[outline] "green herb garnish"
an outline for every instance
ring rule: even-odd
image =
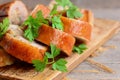
[[[68,7],[73,5],[71,1],[69,0],[54,0],[58,3],[56,4],[59,5],[65,8],[67,5]]]
[[[82,17],[82,13],[80,12],[78,7],[72,4],[73,3],[69,0],[56,0],[58,6],[62,6],[66,12],[67,17],[70,18],[78,18]],[[67,8],[66,9],[66,7],[67,7]],[[57,9],[56,8],[56,10],[57,10]]]
[[[7,18],[5,18],[1,24],[0,22],[0,38],[5,34],[10,24],[9,19]]]
[[[36,18],[34,18],[31,16],[29,16],[27,20],[22,24],[28,27],[27,28],[24,32],[24,36],[30,41],[33,41],[38,35],[38,31],[41,26],[43,23],[48,24],[48,21],[45,19],[44,18],[41,11],[38,11],[36,15]]]
[[[54,58],[60,54],[60,49],[58,48],[56,48],[56,46],[52,44],[50,44],[51,54],[50,52],[46,52],[46,56],[50,59],[52,58],[54,61]]]
[[[67,69],[65,65],[66,64],[68,63],[64,60],[66,59],[59,59],[59,60],[55,62],[55,57],[59,55],[60,53],[60,49],[56,48],[56,46],[52,44],[50,44],[51,54],[50,52],[46,52],[45,55],[44,60],[42,61],[38,60],[34,60],[32,61],[33,65],[34,66],[36,70],[41,72],[45,69],[46,65],[51,64],[52,64],[52,68],[55,70],[57,70],[65,72],[67,71]],[[48,62],[48,59],[52,59],[52,61],[50,62]]]
[[[58,13],[57,8],[59,6],[55,4],[53,8],[50,13],[50,16],[52,16]]]
[[[67,17],[72,18],[78,18],[82,17],[82,13],[80,13],[79,9],[75,6],[70,7],[66,12],[67,16]]]
[[[86,51],[87,47],[85,44],[81,44],[78,46],[74,46],[73,51],[73,52],[77,52],[79,54],[83,53],[85,49]]]
[[[56,3],[50,13],[50,19],[49,20],[52,24],[52,28],[55,28],[63,31],[63,24],[60,18],[61,15],[55,15],[58,13],[57,8],[58,5]]]
[[[60,18],[60,16],[54,16],[51,21],[52,21],[52,27],[63,31],[63,24]]]
[[[33,66],[36,68],[34,69],[41,72],[44,71],[45,68],[48,62],[48,58],[45,56],[43,61],[37,60],[32,60]]]
[[[67,72],[67,67],[65,66],[67,63],[68,62],[64,59],[59,59],[59,60],[54,63],[53,63],[52,67],[54,70],[58,70],[63,72]]]

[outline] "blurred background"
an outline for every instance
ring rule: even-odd
[[[81,64],[75,69],[70,73],[66,76],[71,80],[120,80],[120,53],[119,55],[120,51],[120,44],[119,46],[120,42],[120,32],[105,44],[104,45],[104,46],[113,45],[117,46],[117,48],[113,50],[113,49],[105,51],[102,55],[95,58],[94,58],[95,60],[104,64],[108,66],[117,72],[114,74],[107,73],[103,71],[99,72],[101,73],[93,72],[94,73],[90,72],[80,72],[80,70],[95,70],[95,68],[94,68],[85,61]],[[96,18],[100,18],[116,20],[119,21],[120,19],[120,0],[70,0],[79,7],[82,8],[84,8],[92,10]],[[35,6],[35,5],[39,4],[43,4],[48,5],[51,0],[22,0],[27,6],[28,8],[32,10]],[[0,4],[11,1],[13,0],[0,0]]]
[[[83,8],[91,9],[94,13],[96,17],[104,18],[111,19],[120,20],[120,14],[119,16],[120,12],[120,0],[71,0],[72,2],[78,6],[78,7]],[[48,5],[51,0],[21,0],[27,5],[29,9],[33,9],[34,8],[36,4],[43,4]],[[0,0],[0,4],[11,1],[13,0]]]

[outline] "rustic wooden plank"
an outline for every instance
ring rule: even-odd
[[[7,66],[7,67],[0,68],[0,75],[1,77],[13,80],[14,79],[31,80],[60,80],[68,73],[73,69],[84,60],[92,53],[100,46],[111,37],[115,34],[116,30],[118,29],[120,24],[118,23],[120,22],[109,20],[99,19],[95,19],[95,26],[93,28],[92,39],[90,43],[88,44],[88,48],[84,53],[80,55],[76,54],[74,54],[71,56],[66,58],[66,59],[68,62],[67,67],[69,71],[69,72],[65,73],[63,73],[59,71],[53,71],[50,66],[46,68],[44,72],[37,72],[33,69],[32,65],[31,65],[24,63],[20,62],[20,64],[18,61],[18,63],[11,66]]]

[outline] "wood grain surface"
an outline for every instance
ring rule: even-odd
[[[27,64],[22,62],[18,62],[15,64],[14,65],[1,68],[0,69],[0,75],[1,77],[13,80],[14,79],[31,80],[60,80],[68,73],[73,69],[89,56],[91,54],[106,41],[115,34],[118,29],[120,24],[118,23],[120,22],[109,20],[99,19],[95,19],[95,22],[92,35],[92,39],[90,43],[88,44],[88,48],[84,53],[80,55],[77,54],[73,54],[72,56],[66,58],[67,62],[68,60],[67,67],[69,71],[69,72],[65,73],[64,73],[57,71],[53,71],[50,66],[47,67],[44,72],[37,72],[33,69],[32,65]]]

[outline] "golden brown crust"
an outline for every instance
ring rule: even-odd
[[[1,47],[0,49],[0,67],[3,67],[4,66],[13,64],[15,59],[4,51]]]
[[[92,28],[90,24],[86,22],[73,19],[72,19],[65,17],[62,16],[61,19],[63,23],[64,27],[64,31],[70,34],[79,39],[81,39],[85,41],[86,42],[88,42],[90,40],[91,36],[91,32]]]
[[[68,34],[57,29],[53,29],[52,27],[46,25],[42,25],[39,30],[39,35],[36,40],[37,40],[47,45],[51,45],[49,44],[52,43],[55,45],[68,55],[68,56],[71,55],[72,51],[75,41],[74,37],[69,34]]]
[[[81,9],[82,14],[83,12],[83,17],[79,19],[86,22],[87,22],[93,26],[94,24],[94,16],[92,12],[92,11],[84,9]]]
[[[9,36],[11,35],[7,33],[3,38],[1,42],[0,43],[0,44],[5,50],[7,52],[13,56],[21,60],[26,62],[31,63],[33,59],[34,60],[37,59],[38,60],[42,60],[44,56],[44,54],[46,50],[47,49],[40,49],[31,45],[16,39],[17,38],[15,38],[11,36]]]
[[[0,5],[0,16],[8,16],[8,12],[11,5],[12,4],[15,2],[13,1],[11,2],[10,2]]]
[[[42,11],[43,15],[45,18],[49,16],[48,15],[50,14],[50,9],[47,7],[41,4],[37,5],[31,13],[32,16],[35,17],[37,12],[40,11]]]

